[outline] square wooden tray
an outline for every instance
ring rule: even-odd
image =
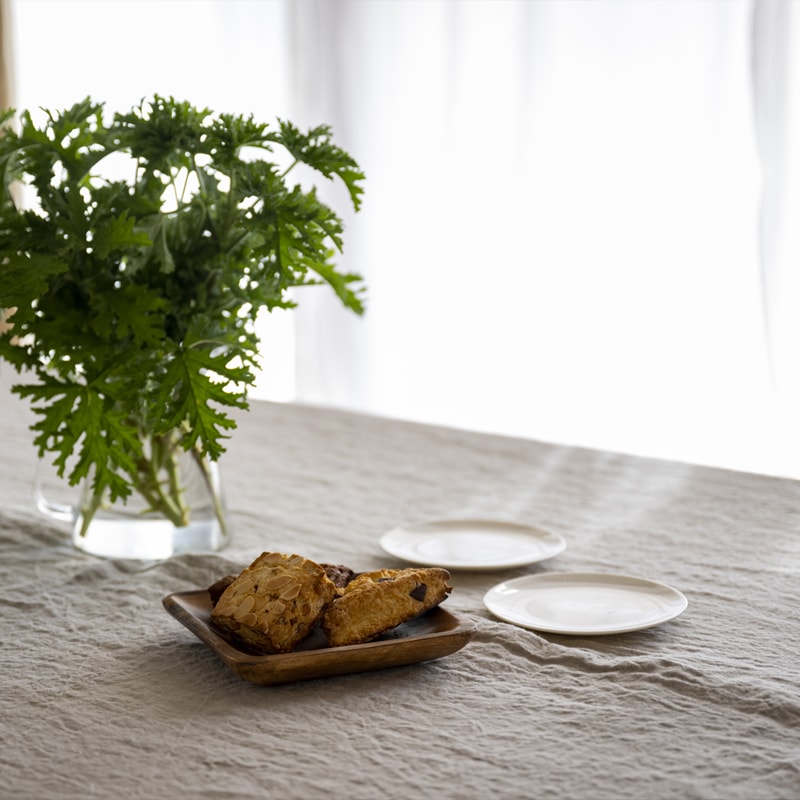
[[[472,620],[449,612],[440,606],[415,619],[402,624],[380,638],[364,644],[330,647],[323,633],[318,630],[291,653],[270,655],[256,653],[226,639],[211,623],[210,616],[212,605],[206,590],[196,590],[171,594],[163,599],[164,608],[209,647],[240,677],[257,685],[271,685],[373,670],[422,662],[447,656],[464,647],[474,635],[476,625]]]

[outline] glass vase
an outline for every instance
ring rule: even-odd
[[[82,551],[102,557],[150,560],[161,560],[180,553],[216,551],[224,547],[230,539],[218,464],[194,450],[186,451],[173,443],[159,451],[153,443],[133,478],[134,489],[127,498],[110,501],[107,492],[97,496],[88,480],[82,484],[77,502],[70,504],[46,496],[41,472],[37,480],[37,507],[52,518],[69,522],[72,529],[72,544]]]

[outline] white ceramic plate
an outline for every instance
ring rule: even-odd
[[[567,546],[562,536],[518,523],[488,520],[438,520],[397,528],[385,534],[380,541],[381,547],[389,554],[417,565],[437,566],[449,569],[480,571],[511,568],[536,562],[555,556]]]
[[[676,617],[685,610],[689,602],[682,593],[667,585],[639,578],[612,574],[582,573],[543,573],[513,579],[493,587],[484,597],[484,604],[497,617],[507,622],[538,631],[574,635],[589,635],[623,633],[651,627]]]

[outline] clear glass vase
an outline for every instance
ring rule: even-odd
[[[134,489],[129,497],[111,502],[106,494],[98,496],[93,492],[90,480],[83,483],[78,501],[70,504],[56,497],[50,498],[44,485],[46,472],[41,470],[37,478],[37,506],[42,512],[55,519],[69,522],[72,529],[72,542],[76,548],[96,556],[150,560],[158,560],[182,553],[215,551],[224,547],[230,539],[218,464],[192,450],[186,451],[174,444],[157,456],[151,448],[134,478]]]

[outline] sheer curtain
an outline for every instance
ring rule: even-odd
[[[13,44],[11,32],[11,20],[8,0],[0,0],[0,108],[7,108],[12,104],[13,72]]]
[[[789,474],[800,475],[800,348],[800,193],[800,155],[797,144],[800,140],[800,61],[796,52],[800,41],[800,9],[796,3],[783,0],[758,0],[753,19],[753,76],[756,128],[763,175],[760,221],[760,262],[764,293],[764,308],[771,373],[777,401],[776,414],[781,423],[783,444],[780,462]]]
[[[303,290],[297,311],[264,319],[264,371],[257,396],[333,405],[373,413],[623,451],[800,476],[800,443],[786,443],[793,436],[800,294],[794,217],[797,68],[790,55],[798,17],[789,0],[596,1],[460,0],[160,0],[11,0],[16,62],[16,98],[18,106],[63,106],[88,93],[125,108],[151,92],[177,95],[215,108],[333,125],[337,141],[357,156],[368,176],[364,211],[348,217],[343,267],[363,273],[369,286],[369,308],[364,318],[349,316],[326,291]],[[78,20],[86,48],[69,42]],[[341,208],[335,185],[320,190]]]
[[[348,320],[328,297],[313,296],[298,313],[298,396],[305,400],[494,431],[741,468],[781,472],[794,467],[776,413],[764,321],[765,300],[759,258],[759,210],[762,176],[753,105],[753,59],[773,53],[765,23],[789,11],[786,3],[719,2],[426,2],[324,0],[293,5],[297,87],[303,117],[329,119],[367,168],[368,190],[364,214],[351,222],[347,265],[367,275],[372,303],[364,320]],[[775,64],[761,62],[761,86],[774,80]],[[754,48],[754,23],[759,22],[760,48]],[[798,303],[777,291],[793,311]]]

